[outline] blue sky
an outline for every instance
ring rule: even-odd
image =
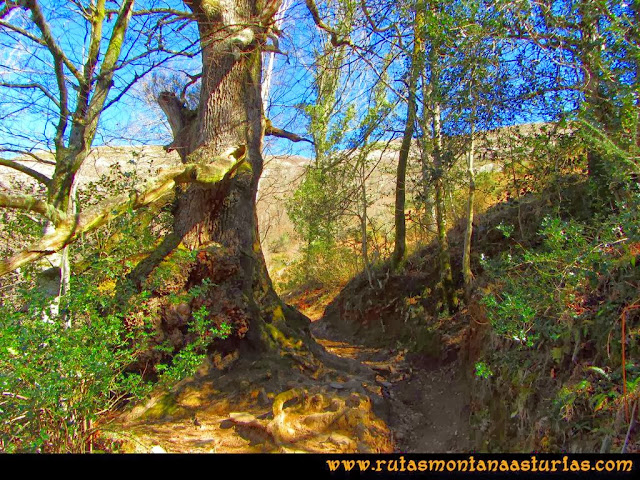
[[[267,114],[276,126],[307,136],[308,119],[301,112],[300,106],[314,101],[313,68],[317,51],[327,43],[327,36],[316,28],[304,4],[295,3],[286,10],[281,28],[280,49],[287,55],[276,55],[273,78],[267,104]],[[176,58],[165,60],[163,64],[137,82],[121,99],[103,113],[94,145],[111,144],[160,144],[170,142],[170,134],[161,111],[148,99],[150,90],[154,90],[153,79],[175,77],[186,79],[183,72],[198,73],[201,61],[197,55],[193,58]],[[0,145],[27,146],[31,143],[37,149],[51,147],[57,118],[55,106],[37,89],[12,90],[0,88]],[[0,81],[22,83],[39,82],[57,96],[57,91],[49,52],[10,32],[0,29]],[[361,114],[365,111],[376,75],[374,71],[391,48],[381,35],[370,34],[366,41],[377,43],[377,54],[368,63],[351,54],[344,70],[344,85],[339,96],[339,111],[351,106]],[[71,2],[59,0],[41,0],[43,9],[50,22],[54,36],[72,62],[80,67],[87,47],[87,27]],[[134,17],[124,49],[122,61],[130,61],[141,53],[147,44],[156,45],[158,41],[157,33],[147,42],[146,34],[156,25],[157,18]],[[176,32],[167,27],[162,38],[175,50],[197,51],[197,27],[191,22]],[[133,62],[116,76],[111,98],[115,97],[137,75],[147,72],[150,62],[157,62],[165,58],[161,55],[152,55]],[[313,156],[312,145],[267,138],[265,144],[267,153]],[[515,109],[511,120],[498,114],[496,124],[548,120],[531,103],[530,108]],[[400,56],[391,64],[388,84],[397,91],[402,91],[407,62]],[[182,2],[177,0],[137,0],[138,9],[149,6],[184,9]],[[405,109],[399,101],[388,136],[398,135],[401,130]],[[25,12],[17,10],[6,20],[25,29],[33,28]],[[361,18],[360,28],[352,37],[360,42],[365,35]],[[69,74],[68,79],[69,92],[73,95],[75,86]],[[463,79],[453,78],[450,85],[463,84]],[[107,37],[114,22],[107,22],[105,33]],[[512,80],[514,89],[521,88],[516,77]],[[560,101],[569,104],[569,98],[560,97]],[[358,129],[354,122],[352,134]]]
[[[103,112],[94,145],[111,144],[158,144],[170,142],[170,134],[161,110],[149,101],[149,90],[153,90],[154,78],[179,77],[186,83],[187,79],[183,72],[194,74],[202,67],[197,54],[194,58],[176,58],[168,60],[150,74],[143,77],[116,103]],[[275,66],[268,111],[273,120],[281,127],[304,135],[306,123],[295,106],[310,99],[310,52],[300,47],[312,45],[316,27],[307,20],[306,28],[298,28],[305,19],[298,6],[289,9],[280,46],[288,55],[275,55]],[[57,122],[57,107],[38,89],[9,89],[0,87],[0,145],[41,149],[51,148]],[[0,82],[23,84],[38,82],[57,96],[58,92],[49,52],[16,34],[0,28]],[[50,23],[54,37],[70,60],[79,68],[83,65],[83,54],[87,47],[87,34],[85,21],[78,16],[70,2],[41,0],[41,5]],[[110,98],[115,98],[134,77],[147,72],[149,63],[162,59],[160,54],[133,63],[117,73]],[[145,47],[142,35],[151,24],[145,24],[140,17],[134,17],[123,52],[122,60],[132,59],[141,53]],[[198,50],[190,45],[198,40],[196,24],[190,23],[178,33],[166,34],[166,41],[171,43],[174,50],[188,48],[191,53]],[[312,151],[303,144],[289,146],[279,141],[269,143],[270,149],[279,153],[286,151],[307,155]],[[26,13],[18,8],[5,20],[22,28],[33,30],[33,26]],[[180,1],[149,1],[137,1],[138,9],[151,2],[160,7],[186,9]],[[73,77],[68,73],[67,82],[72,102],[76,86]],[[114,22],[107,22],[103,37],[107,37]],[[103,54],[107,42],[103,41]]]

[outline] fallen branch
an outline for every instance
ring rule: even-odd
[[[47,219],[54,223],[54,225],[58,225],[67,218],[66,214],[48,203],[33,196],[27,195],[11,195],[0,192],[0,207],[29,211],[39,213]]]
[[[165,171],[141,191],[137,190],[128,195],[121,195],[108,200],[73,217],[65,217],[58,222],[54,231],[44,236],[37,242],[21,252],[8,259],[0,261],[0,277],[42,257],[57,252],[75,241],[82,235],[92,231],[119,216],[131,210],[136,210],[151,205],[172,192],[176,185],[190,183],[199,185],[206,188],[213,188],[225,178],[233,175],[244,160],[245,148],[241,147],[226,155],[215,158],[212,165],[188,164]]]

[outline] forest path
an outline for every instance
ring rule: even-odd
[[[331,353],[339,357],[357,360],[378,373],[376,380],[383,386],[385,401],[379,413],[391,431],[396,452],[422,453],[468,452],[471,445],[470,437],[467,385],[455,361],[439,365],[433,362],[419,364],[408,359],[406,351],[393,349],[368,347],[355,343],[355,339],[346,339],[320,317],[312,323],[311,330],[317,341]]]
[[[460,452],[470,450],[466,386],[453,361],[446,364],[419,365],[407,359],[406,350],[366,347],[346,338],[321,317],[324,302],[312,301],[296,305],[312,319],[311,332],[332,358],[340,357],[343,370],[321,364],[312,369],[313,359],[300,357],[300,370],[283,370],[279,364],[266,365],[262,361],[239,369],[234,359],[229,359],[231,368],[213,381],[204,376],[203,380],[193,379],[169,395],[160,396],[119,419],[107,429],[117,433],[106,437],[115,440],[123,452],[229,453],[305,452],[314,453],[385,452]]]

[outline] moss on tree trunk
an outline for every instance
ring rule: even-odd
[[[226,158],[233,161],[244,155],[243,164],[215,188],[198,185],[191,185],[178,191],[175,199],[173,232],[165,238],[156,253],[140,264],[130,277],[138,286],[163,258],[180,244],[195,253],[182,284],[173,287],[187,291],[206,282],[210,285],[191,308],[205,306],[210,315],[222,315],[236,327],[231,337],[237,341],[234,346],[261,352],[280,349],[283,338],[304,336],[308,319],[282,302],[274,290],[267,269],[259,240],[256,210],[256,198],[259,179],[263,168],[262,145],[264,131],[261,89],[261,47],[266,40],[275,4],[259,7],[256,0],[194,1],[185,2],[191,9],[198,24],[201,38],[203,68],[199,108],[189,115],[183,115],[186,106],[177,103],[164,91],[159,100],[172,107],[163,109],[168,116],[175,114],[180,118],[170,118],[175,138],[171,148],[181,145],[180,155],[184,163],[207,164]]]

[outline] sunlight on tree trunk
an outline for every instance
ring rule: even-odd
[[[413,30],[414,36],[413,51],[410,59],[409,76],[407,91],[407,113],[402,141],[399,153],[396,177],[395,210],[394,209],[395,231],[394,249],[391,259],[392,270],[400,267],[406,256],[406,220],[405,216],[406,194],[406,175],[410,149],[412,144],[417,116],[416,94],[418,87],[418,83],[424,64],[424,40],[422,36],[422,30],[424,26],[424,13],[420,8],[416,13]]]
[[[285,330],[291,335],[290,320],[296,319],[300,328],[302,316],[285,306],[274,291],[266,266],[259,239],[256,209],[257,185],[263,168],[262,141],[264,133],[262,93],[261,87],[262,55],[260,47],[265,43],[279,2],[269,2],[261,11],[254,0],[217,2],[195,1],[184,2],[191,8],[198,23],[201,38],[203,67],[200,104],[188,127],[181,129],[189,137],[185,139],[174,138],[174,143],[188,146],[184,153],[185,161],[204,165],[232,150],[242,150],[245,156],[242,166],[229,178],[212,190],[193,185],[179,191],[175,202],[174,231],[169,240],[174,248],[180,243],[188,249],[201,252],[189,278],[189,286],[197,285],[212,275],[218,263],[226,265],[225,272],[216,271],[216,302],[223,308],[247,319],[248,329],[246,336],[252,348],[261,351],[275,347],[272,329]]]
[[[464,292],[466,304],[470,303],[473,278],[471,267],[471,246],[473,232],[474,210],[475,182],[474,164],[475,144],[475,129],[472,121],[470,135],[470,143],[468,149],[467,160],[467,172],[469,184],[468,191],[466,222],[464,238],[462,270],[464,285]]]
[[[440,72],[439,63],[440,45],[437,39],[432,39],[428,61],[431,74],[430,81],[423,83],[423,99],[424,103],[422,124],[426,132],[431,131],[430,139],[425,135],[423,141],[423,162],[427,163],[430,153],[432,165],[432,179],[435,197],[435,210],[438,246],[440,281],[443,302],[451,313],[456,310],[458,302],[453,278],[447,234],[445,199],[446,195],[444,172],[445,167],[443,159],[442,116],[440,98]]]
[[[365,158],[361,158],[360,173],[361,207],[360,221],[361,237],[361,252],[363,260],[364,269],[370,286],[373,286],[373,280],[370,262],[369,261],[368,247],[367,230],[368,221],[367,210],[367,205],[366,172],[366,155]]]

